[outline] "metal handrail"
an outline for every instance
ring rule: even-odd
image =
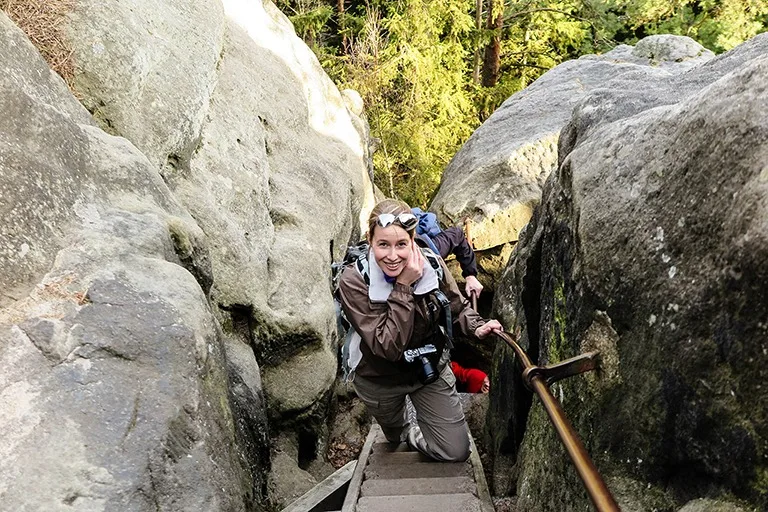
[[[591,352],[548,367],[540,367],[533,365],[529,357],[512,337],[504,332],[495,333],[514,350],[523,368],[522,376],[526,386],[538,395],[560,439],[574,464],[579,475],[595,508],[600,512],[612,512],[620,510],[616,502],[596,468],[557,399],[552,394],[548,385],[557,380],[596,368],[598,352]]]

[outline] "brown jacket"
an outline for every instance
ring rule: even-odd
[[[394,384],[417,381],[417,366],[404,362],[403,355],[404,350],[421,347],[427,342],[435,342],[441,350],[445,340],[428,340],[434,331],[436,325],[428,311],[428,295],[414,295],[411,287],[396,282],[386,302],[370,302],[367,285],[355,265],[350,265],[342,274],[339,285],[339,294],[342,307],[348,319],[361,338],[362,359],[355,370],[357,374],[367,378],[376,378]],[[460,331],[467,336],[475,339],[474,330],[485,322],[461,294],[455,281],[441,259],[444,277],[439,287],[450,301],[454,332]],[[371,257],[368,265],[377,265]]]

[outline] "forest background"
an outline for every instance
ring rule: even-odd
[[[372,136],[378,140],[374,160],[374,183],[389,196],[398,197],[412,205],[426,207],[439,182],[443,169],[469,136],[502,102],[559,63],[587,54],[604,53],[619,44],[633,44],[647,35],[667,33],[689,36],[717,54],[726,51],[768,28],[768,0],[326,0],[274,0],[280,9],[290,17],[298,34],[314,51],[326,71],[341,89],[352,88],[361,93]]]

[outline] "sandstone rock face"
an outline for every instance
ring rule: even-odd
[[[361,233],[359,211],[372,207],[373,198],[363,156],[363,143],[339,93],[308,48],[297,38],[289,21],[270,3],[230,0],[191,7],[183,2],[165,1],[162,8],[175,15],[175,24],[159,23],[145,12],[152,6],[140,5],[124,11],[101,2],[82,1],[71,28],[77,61],[86,70],[75,83],[87,106],[110,104],[109,127],[154,155],[166,181],[209,237],[214,278],[210,294],[225,329],[240,333],[242,341],[253,346],[260,364],[275,367],[311,345],[313,355],[310,375],[290,375],[291,364],[266,376],[265,386],[278,413],[295,413],[310,406],[329,389],[336,373],[334,312],[328,291],[328,270],[332,256],[339,257],[349,240]],[[152,55],[158,69],[150,96],[131,93],[135,88],[118,87],[125,76],[135,77],[135,65],[122,55],[95,54],[92,39],[103,40],[128,26],[150,36],[131,37],[132,53]],[[145,139],[147,132],[142,125],[151,119],[163,134],[182,126],[190,127],[173,149]],[[288,401],[280,395],[294,378],[309,379],[314,384]],[[181,123],[176,117],[157,115],[153,97],[160,97],[175,115],[191,116],[198,121]],[[179,50],[195,67],[163,66],[162,61],[178,59]],[[195,84],[195,91],[178,87],[182,75]],[[118,89],[125,101],[111,100],[111,90]],[[123,19],[97,14],[116,9]],[[159,29],[163,29],[164,45],[154,45]],[[92,108],[98,120],[101,110]]]
[[[734,503],[724,501],[707,499],[696,499],[698,500],[693,500],[680,509],[679,512],[744,512],[746,509]]]
[[[0,197],[3,202],[4,218],[0,250],[3,263],[0,267],[0,280],[4,285],[0,301],[0,305],[8,304],[25,296],[36,280],[44,275],[50,267],[58,247],[56,240],[59,229],[55,220],[62,211],[68,211],[74,203],[74,180],[70,173],[59,176],[49,170],[47,175],[56,179],[56,185],[65,197],[69,191],[69,201],[57,199],[41,210],[38,205],[18,199],[22,196],[34,194],[42,180],[35,177],[34,173],[43,174],[48,160],[47,156],[27,149],[25,128],[16,126],[16,119],[38,108],[41,127],[62,118],[67,119],[69,124],[95,126],[87,112],[75,101],[58,102],[60,98],[67,97],[67,92],[60,79],[45,63],[23,33],[6,17],[0,17],[3,39],[6,43],[1,54],[6,67],[2,79],[5,87],[13,87],[14,94],[2,94],[0,98],[4,115],[0,121],[0,135],[8,163],[1,168]],[[61,160],[70,158],[63,149],[69,134],[51,134],[50,137],[59,137],[51,145],[58,146]],[[89,129],[77,127],[74,131],[76,135],[71,143],[86,147],[88,138],[84,131]],[[24,183],[13,183],[10,179],[23,175],[22,166],[34,169]],[[21,225],[21,219],[35,219],[28,227]]]
[[[598,90],[580,102],[560,139],[560,167],[546,182],[542,204],[524,231],[496,297],[495,312],[509,328],[521,327],[523,343],[541,364],[554,363],[588,350],[601,350],[602,371],[561,381],[552,387],[623,510],[700,510],[708,497],[714,510],[738,510],[740,505],[729,505],[733,497],[743,500],[745,509],[765,509],[768,391],[765,387],[768,338],[768,296],[764,284],[768,276],[768,176],[765,171],[768,97],[768,36],[763,35],[686,73],[628,87]],[[590,503],[537,398],[527,406],[510,351],[497,347],[488,426],[494,458],[496,490],[518,495],[518,510],[583,510]],[[514,465],[516,478],[497,476]]]
[[[340,94],[284,16],[271,3],[233,0],[133,2],[79,0],[67,24],[77,71],[74,88],[82,106],[39,57],[22,33],[7,18],[0,19],[3,115],[0,120],[0,206],[7,216],[0,222],[0,281],[3,291],[0,314],[0,436],[11,441],[2,447],[0,494],[16,509],[53,510],[71,505],[82,510],[255,510],[281,505],[282,497],[266,495],[279,474],[270,475],[269,435],[285,430],[302,443],[300,457],[309,462],[321,451],[336,369],[335,315],[329,289],[330,261],[339,258],[350,239],[358,238],[374,197],[363,155],[365,145]]]
[[[459,225],[466,216],[471,220],[471,230],[476,249],[483,250],[517,240],[520,231],[530,218],[533,208],[540,202],[542,185],[552,170],[556,168],[558,159],[557,143],[560,131],[570,118],[572,109],[585,96],[596,90],[612,90],[619,86],[616,80],[643,83],[658,77],[667,77],[701,64],[712,58],[713,54],[689,38],[680,36],[653,36],[641,40],[635,48],[624,45],[601,56],[590,56],[566,62],[549,71],[525,89],[512,96],[479,127],[446,167],[438,190],[430,207],[445,225]]]
[[[248,459],[252,467],[243,467],[228,399],[228,383],[216,321],[198,282],[183,266],[174,234],[182,235],[190,252],[205,253],[202,232],[173,196],[147,158],[125,139],[114,137],[98,129],[61,80],[54,77],[26,38],[4,15],[0,14],[3,115],[0,119],[0,171],[3,244],[2,280],[25,293],[6,297],[0,318],[0,425],[3,441],[0,451],[0,494],[4,510],[134,510],[183,509],[247,510],[258,501],[252,479],[259,479],[269,460]]]
[[[140,0],[131,2],[78,0],[68,22],[68,39],[76,66],[75,87],[86,107],[108,132],[126,137],[144,153],[154,166],[173,165],[180,159],[188,159],[195,148],[217,77],[216,68],[222,49],[225,19],[220,0],[203,0],[192,2],[181,0]]]

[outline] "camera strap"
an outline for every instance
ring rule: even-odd
[[[434,293],[435,298],[439,306],[441,313],[440,317],[441,321],[439,327],[446,340],[446,346],[449,350],[453,348],[452,318],[450,306],[450,302],[446,295],[441,290],[437,289]]]

